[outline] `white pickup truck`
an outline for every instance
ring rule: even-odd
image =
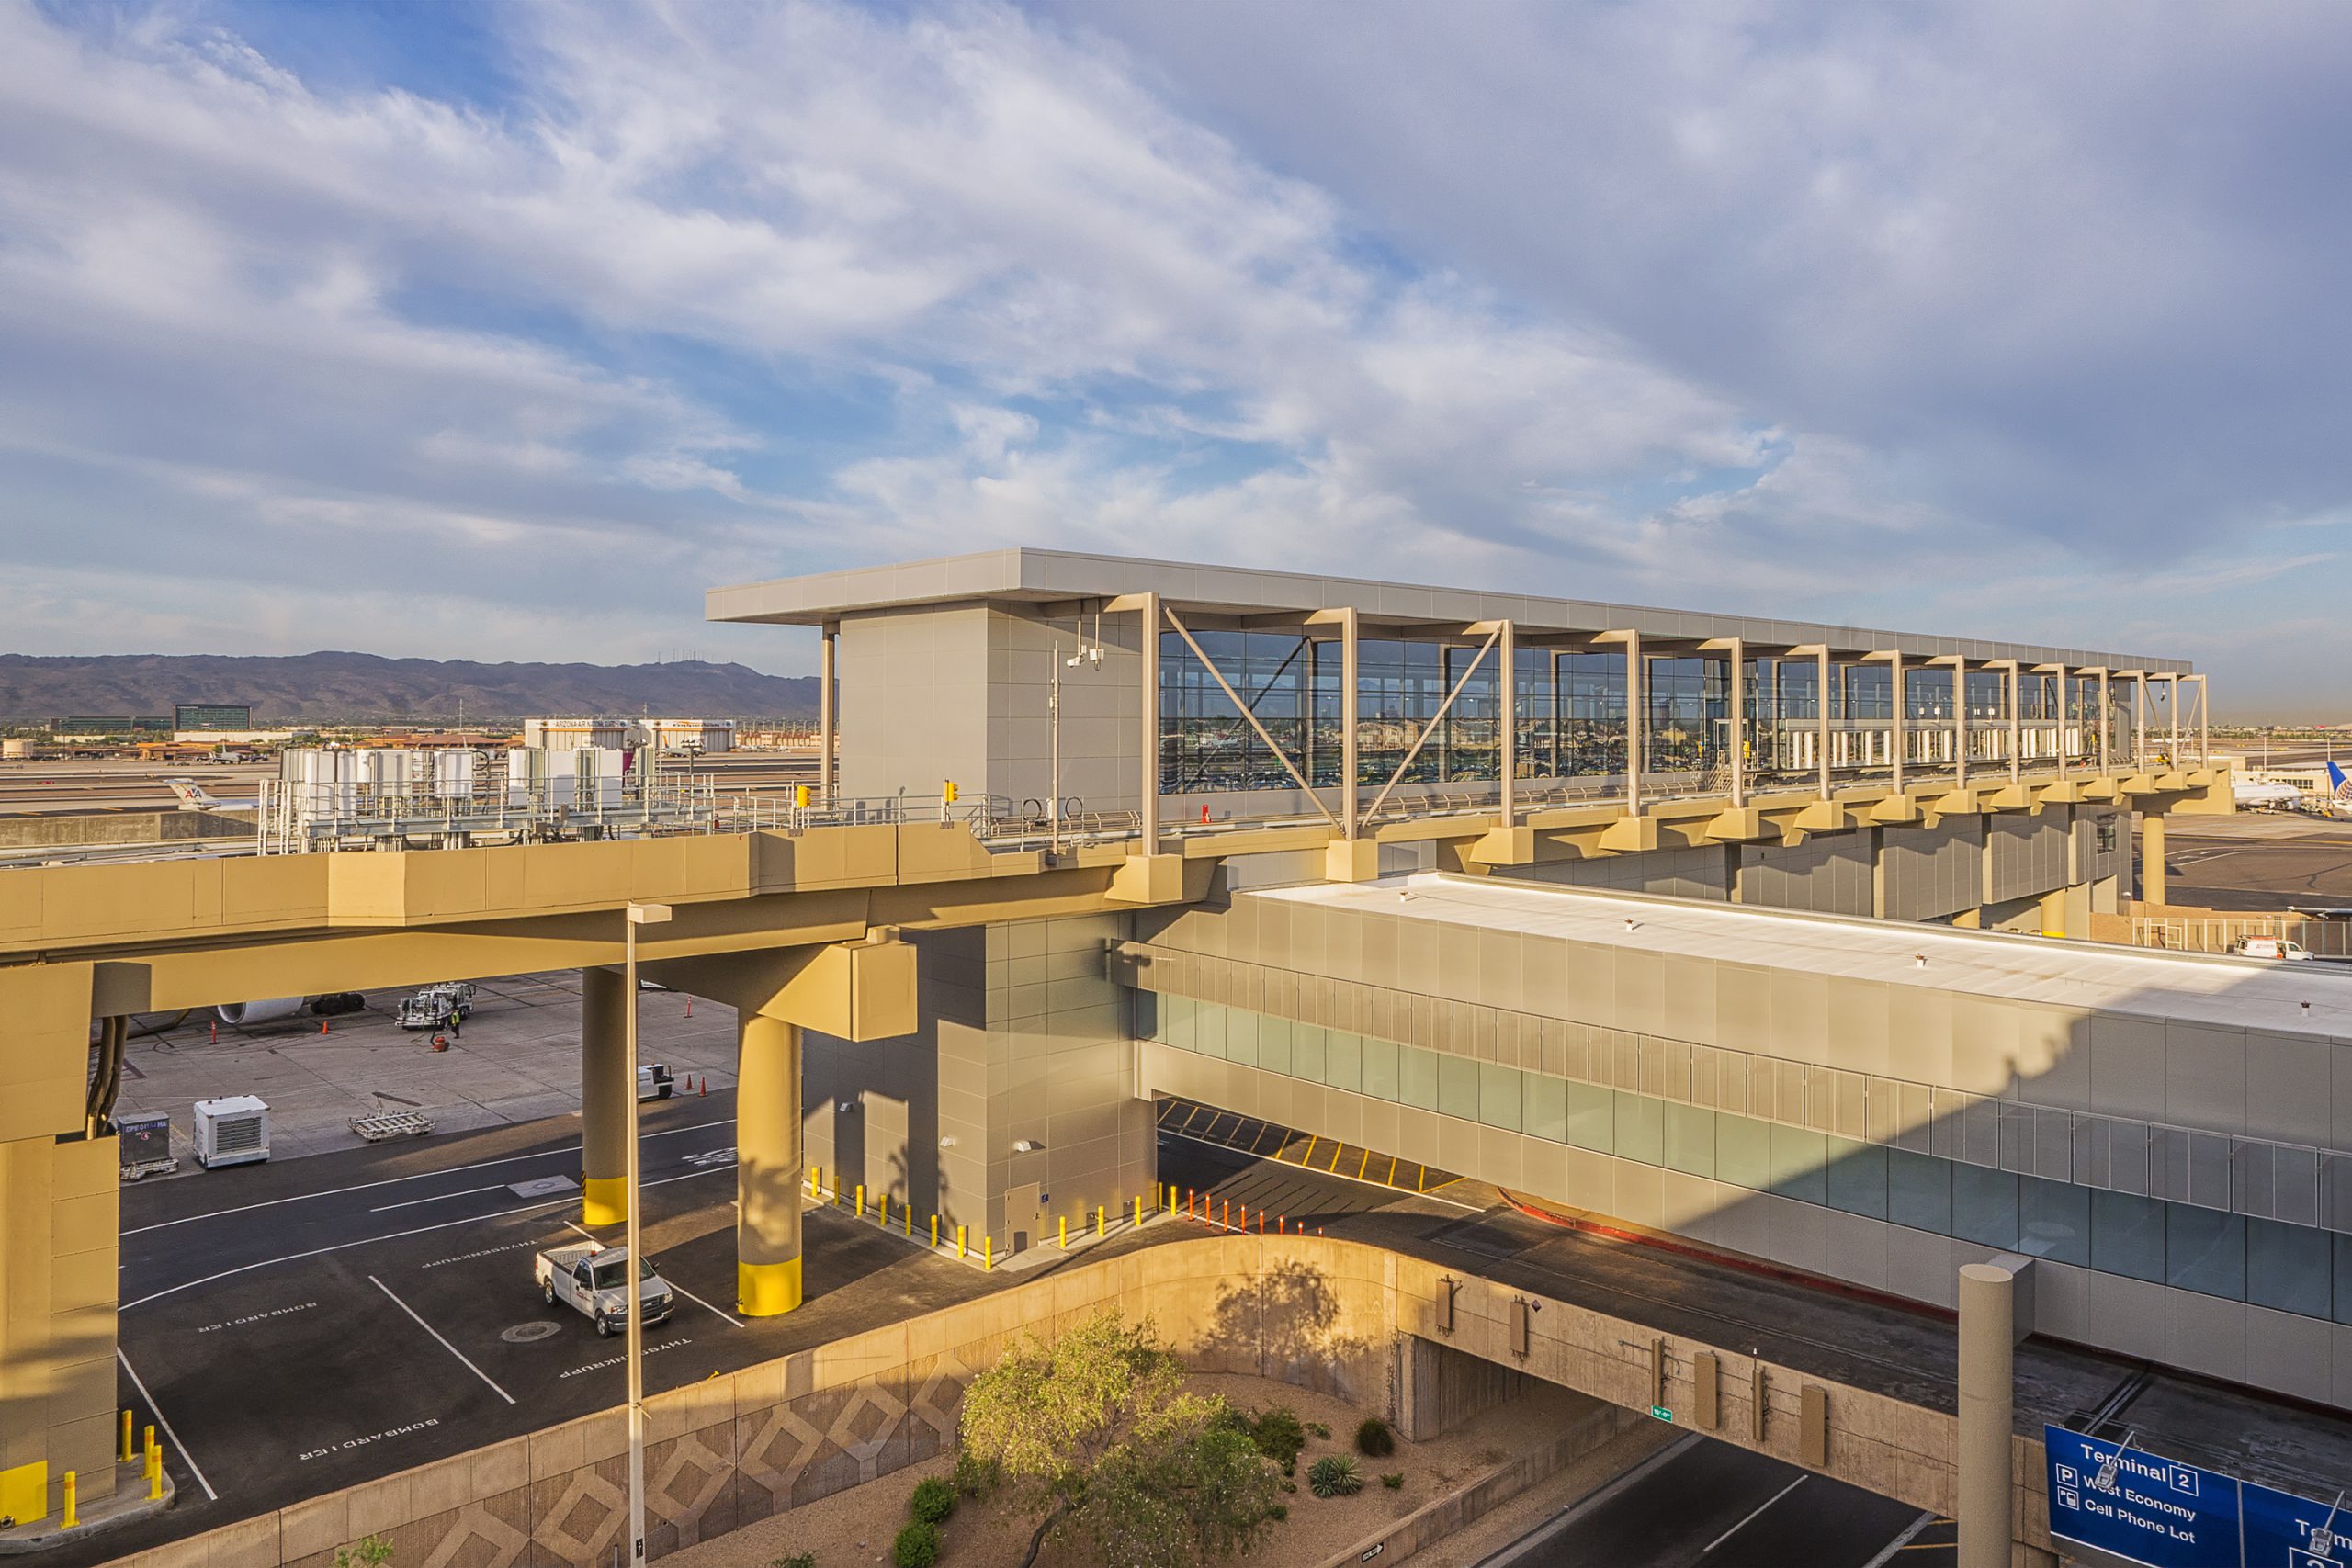
[[[626,1327],[626,1282],[628,1258],[626,1249],[590,1242],[540,1250],[535,1257],[535,1276],[547,1304],[567,1303],[592,1319],[600,1337],[611,1337]],[[650,1261],[639,1270],[639,1299],[646,1324],[665,1322],[673,1309],[673,1291]]]

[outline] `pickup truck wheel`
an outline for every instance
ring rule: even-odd
[[[551,1281],[542,1281],[542,1294],[545,1303],[550,1306],[557,1304],[557,1295]]]
[[[599,1315],[595,1323],[596,1332],[600,1337],[610,1337],[614,1332],[613,1322],[609,1319]]]

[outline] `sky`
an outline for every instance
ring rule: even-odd
[[[702,623],[706,586],[1010,545],[1059,547],[2009,638],[2195,660],[2221,719],[2352,719],[2342,674],[2352,649],[2352,9],[2339,5],[1628,4],[1043,0],[1037,5],[409,0],[0,0],[0,651],[290,653],[329,647],[401,656],[628,662],[693,654],[792,674],[814,665],[807,633]]]

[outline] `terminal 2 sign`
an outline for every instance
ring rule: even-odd
[[[2352,1519],[2329,1506],[2050,1425],[2045,1427],[2050,1526],[2052,1537],[2154,1568],[2352,1568]]]

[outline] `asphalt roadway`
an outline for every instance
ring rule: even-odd
[[[1672,1445],[1485,1561],[1482,1568],[1686,1568],[1703,1562],[1707,1568],[1868,1568],[1900,1555],[1905,1568],[1937,1568],[1952,1561],[1948,1539],[1916,1543],[1938,1520],[1911,1506],[1696,1434]]]
[[[584,1315],[542,1303],[531,1273],[535,1249],[578,1241],[578,1120],[570,1117],[128,1186],[122,1193],[120,1401],[163,1429],[178,1499],[172,1510],[45,1557],[64,1563],[93,1562],[622,1403],[621,1340],[599,1338]],[[807,1212],[807,1305],[781,1318],[744,1321],[734,1314],[732,1096],[719,1093],[643,1106],[646,1246],[678,1294],[672,1318],[647,1330],[647,1389],[657,1393],[986,1292],[996,1280],[834,1211]],[[560,1176],[567,1190],[541,1195],[514,1186]]]

